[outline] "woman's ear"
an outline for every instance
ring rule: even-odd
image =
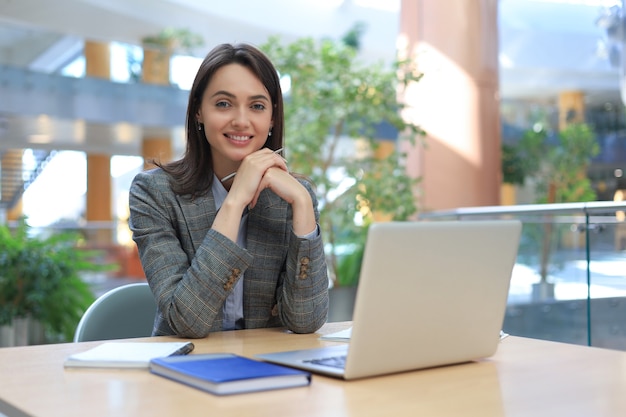
[[[200,110],[198,110],[198,111],[196,114],[196,124],[199,131],[201,131],[203,128],[204,124],[203,124]]]

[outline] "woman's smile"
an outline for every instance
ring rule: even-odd
[[[216,71],[204,92],[201,106],[197,115],[198,122],[202,123],[205,136],[211,146],[214,171],[218,176],[224,176],[235,170],[246,156],[262,148],[271,134],[273,107],[267,90],[264,85],[250,69],[238,64],[228,64]]]

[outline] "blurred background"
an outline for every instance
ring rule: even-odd
[[[622,201],[626,199],[626,122],[624,108],[624,19],[620,0],[253,0],[222,2],[195,0],[0,0],[0,222],[12,225],[25,215],[34,234],[54,230],[79,230],[87,248],[101,250],[101,263],[117,265],[114,269],[84,275],[98,294],[129,281],[145,279],[128,228],[128,191],[132,178],[147,166],[148,158],[175,159],[185,150],[184,120],[189,88],[202,57],[214,46],[223,42],[247,42],[262,46],[274,35],[287,44],[305,38],[342,41],[350,31],[358,27],[358,60],[367,66],[380,65],[389,69],[398,58],[408,58],[423,75],[417,85],[397,94],[408,107],[402,116],[424,129],[426,146],[407,148],[406,171],[421,182],[413,198],[423,219],[447,215],[460,219],[468,207],[510,207],[595,201],[616,203],[595,229],[605,231],[597,248],[610,248],[594,260],[604,260],[595,295],[618,303],[622,315],[625,273]],[[573,155],[577,148],[567,148],[559,136],[570,124],[585,124],[595,140],[576,172],[593,198],[560,198],[525,163],[536,157],[520,145],[529,136],[540,135],[542,143]],[[557,260],[549,279],[564,284],[547,295],[549,301],[591,299],[589,245],[579,231],[590,215],[583,206],[570,206],[558,243],[557,253],[568,255]],[[510,322],[526,314],[520,305],[533,304],[533,285],[545,279],[533,263],[519,262],[512,283]],[[587,342],[588,327],[577,322],[568,334],[540,333],[541,337]],[[382,149],[399,147],[403,132],[384,125],[378,138]],[[613,334],[626,346],[623,320],[611,325]],[[511,216],[505,209],[497,214],[486,209],[482,216]],[[589,306],[582,305],[580,320],[588,321]],[[534,217],[527,224],[544,225]],[[283,85],[287,97],[290,85]]]

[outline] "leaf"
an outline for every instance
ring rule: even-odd
[[[79,246],[82,237],[74,233],[60,233],[47,236],[35,236],[30,229],[24,217],[13,231],[6,225],[0,226],[0,324],[9,324],[14,317],[31,317],[40,322],[55,341],[70,341],[82,314],[95,299],[87,283],[82,280],[81,273],[89,271],[99,271],[111,269],[115,266],[103,266],[92,262],[97,252],[82,250]]]

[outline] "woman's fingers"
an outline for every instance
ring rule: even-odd
[[[281,156],[267,148],[264,148],[249,155],[243,160],[238,170],[229,193],[242,193],[247,196],[245,199],[250,203],[258,197],[259,191],[259,187],[266,188],[260,184],[267,171],[272,168],[277,168],[281,170],[285,173],[288,173],[288,168],[285,159]]]
[[[303,187],[301,185],[295,178],[284,169],[276,167],[272,167],[265,171],[265,172],[250,203],[249,207],[252,208],[255,206],[260,194],[264,189],[269,188],[275,193],[290,204],[294,201],[296,195],[301,192]]]

